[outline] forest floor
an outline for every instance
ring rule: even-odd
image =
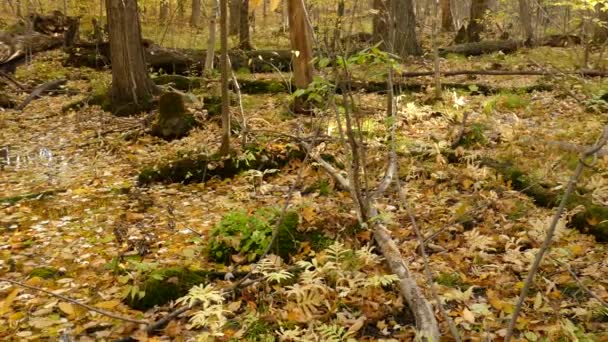
[[[339,189],[322,169],[296,160],[256,184],[248,172],[229,179],[210,179],[204,183],[136,185],[141,168],[165,162],[185,153],[204,153],[218,150],[220,134],[219,120],[209,120],[187,137],[170,143],[144,134],[134,140],[124,140],[124,132],[140,124],[142,117],[117,118],[95,106],[64,113],[62,107],[83,95],[62,95],[37,98],[24,111],[0,110],[0,147],[9,147],[0,177],[0,274],[124,316],[153,321],[171,309],[170,304],[145,311],[133,310],[122,301],[151,269],[179,266],[222,271],[247,271],[249,266],[226,266],[211,262],[204,253],[211,229],[229,212],[282,205],[301,167],[305,169],[289,206],[300,214],[300,231],[317,231],[355,251],[373,242],[369,232],[357,228],[350,196]],[[589,110],[595,95],[608,88],[602,80],[529,76],[461,76],[445,81],[507,88],[544,83],[553,85],[553,90],[522,93],[508,91],[482,95],[472,90],[444,91],[444,102],[431,102],[432,89],[399,97],[397,132],[399,176],[425,237],[429,238],[430,266],[443,304],[466,340],[498,340],[504,331],[531,262],[542,241],[554,210],[535,206],[532,199],[511,188],[511,184],[493,170],[477,163],[483,157],[512,161],[532,178],[563,188],[577,163],[577,154],[561,149],[565,142],[585,147],[595,141],[607,121],[606,112]],[[517,326],[521,340],[561,340],[608,341],[608,312],[592,294],[608,302],[608,246],[565,225],[571,211],[564,216],[550,252],[545,259]],[[289,330],[296,336],[297,326],[326,337],[320,326],[344,328],[356,340],[410,340],[415,332],[411,318],[403,317],[404,306],[394,285],[380,287],[371,292],[354,291],[345,298],[327,298],[311,312],[288,305],[289,299],[278,296],[280,286],[273,285],[230,298],[226,304],[229,320],[242,323],[225,329],[223,339],[266,341]],[[136,334],[138,326],[97,314],[49,295],[0,282],[0,340],[53,340],[63,332],[82,340],[106,340]],[[287,113],[288,94],[243,95],[244,112],[250,126],[252,140],[265,144],[286,145],[280,133],[310,135],[311,127],[321,123],[325,134],[337,136],[332,112],[303,117]],[[369,179],[379,181],[386,163],[388,134],[383,94],[354,94],[366,141]],[[61,67],[57,52],[37,56],[32,64],[19,68],[16,78],[29,85],[64,76],[68,87],[87,93],[107,86],[110,73]],[[430,293],[413,229],[393,190],[378,202],[403,256],[429,299]],[[508,70],[528,59],[550,55],[561,63],[572,55],[567,49],[523,50],[512,56],[495,55],[477,58],[449,58],[443,61],[442,69],[485,69],[498,61]],[[602,157],[585,174],[578,187],[589,190],[596,204],[608,205],[608,157]],[[451,144],[465,112],[470,112],[467,125],[470,142],[458,151],[470,162],[452,163],[440,151]],[[154,340],[185,340],[197,334],[196,328],[189,331],[186,318],[171,323]],[[128,239],[146,241],[146,249],[139,260],[131,262],[119,257],[133,254],[133,244],[117,241],[117,227],[126,227]],[[320,149],[343,163],[347,159],[338,142],[326,141]],[[303,242],[295,260],[310,260],[327,252],[315,251]],[[219,288],[230,286],[231,280],[214,280]],[[387,273],[381,265],[365,274]],[[213,85],[199,92],[218,92]],[[238,107],[231,107],[235,118],[240,118]],[[235,138],[235,150],[241,150],[240,139]],[[411,69],[424,69],[424,64],[412,64]],[[275,77],[249,74],[238,77]],[[432,84],[429,78],[412,80]],[[50,276],[39,271],[49,267]],[[15,198],[32,193],[31,198]]]

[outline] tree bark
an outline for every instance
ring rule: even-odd
[[[110,41],[110,47],[112,63],[112,86],[110,95],[113,111],[118,115],[128,115],[148,109],[156,88],[148,75],[145,60],[138,14],[137,0],[106,0],[106,4]]]
[[[521,22],[525,37],[525,41],[529,44],[533,43],[534,37],[534,32],[532,24],[532,18],[531,7],[528,0],[519,0],[519,10],[520,22]]]
[[[241,9],[240,8],[242,4],[241,1],[243,0],[230,0],[230,7],[229,30],[229,35],[233,36],[239,34],[240,22]]]
[[[207,52],[206,52],[204,68],[203,69],[206,74],[211,74],[214,67],[214,58],[216,38],[216,26],[217,16],[219,8],[218,4],[218,0],[214,0],[213,5],[210,16],[209,23],[209,33],[207,45]]]
[[[304,6],[304,0],[288,0],[288,11],[290,32],[291,50],[295,52],[292,59],[294,80],[294,85],[300,89],[306,89],[313,79],[313,67],[311,63],[313,56],[312,48],[311,29],[308,24],[306,14],[306,10]],[[303,113],[308,112],[304,99],[298,97],[294,99],[293,108],[294,112],[299,113]]]
[[[599,22],[599,25],[596,25],[594,31],[594,41],[601,44],[608,40],[608,4],[599,4],[596,6],[596,10]]]
[[[481,34],[484,29],[483,19],[485,12],[489,9],[489,0],[472,0],[470,11],[469,23],[467,29],[467,42],[479,42],[481,39]]]
[[[239,49],[246,50],[251,50],[253,49],[251,41],[250,31],[249,8],[249,0],[240,0],[241,2],[239,22]]]
[[[414,6],[412,0],[391,0],[391,8],[390,15],[394,15],[395,35],[394,48],[393,52],[400,56],[405,57],[409,55],[420,55],[422,51],[416,36],[416,22],[414,10]]]
[[[169,4],[168,0],[160,0],[159,15],[159,20],[160,22],[164,22],[167,20],[169,12]]]
[[[200,0],[192,0],[192,4],[191,15],[190,25],[193,27],[197,27],[200,23],[201,11],[201,4]]]
[[[441,27],[442,31],[448,32],[452,32],[454,29],[452,12],[451,7],[451,0],[440,0],[441,14]]]
[[[228,0],[220,0],[220,29],[221,51],[220,63],[221,69],[221,90],[222,102],[221,106],[222,110],[222,133],[221,144],[219,153],[223,156],[230,154],[230,114],[229,110],[230,100],[228,89],[229,72],[228,61]]]
[[[376,43],[382,42],[384,38],[388,36],[387,15],[387,0],[373,0],[373,8],[375,12],[373,16],[373,42]]]
[[[288,7],[291,45],[291,49],[295,52],[293,57],[294,79],[294,85],[298,88],[307,88],[312,81],[313,77],[313,70],[311,62],[313,56],[312,49],[310,28],[307,22],[303,0],[288,0]]]

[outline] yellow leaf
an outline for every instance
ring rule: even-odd
[[[316,213],[313,207],[306,207],[302,209],[302,217],[308,222],[312,222],[316,217]]]
[[[270,11],[275,11],[278,7],[281,2],[281,0],[271,0],[269,6]]]
[[[75,311],[73,306],[71,303],[59,302],[58,305],[59,309],[67,315],[69,316],[73,316],[75,315]]]
[[[2,305],[0,307],[0,316],[1,316],[11,311],[11,306],[13,302],[20,290],[19,288],[16,288],[2,301]]]
[[[475,321],[475,317],[473,313],[467,308],[465,308],[462,312],[462,316],[466,321],[470,323],[474,323]]]
[[[94,305],[96,306],[96,307],[104,309],[112,309],[119,305],[121,301],[117,300],[111,300],[109,301],[100,302]]]

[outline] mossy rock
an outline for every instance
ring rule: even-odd
[[[188,293],[189,289],[196,285],[202,284],[208,280],[208,272],[191,270],[187,268],[170,268],[153,271],[143,283],[141,290],[145,292],[144,296],[140,298],[137,296],[134,297],[128,296],[123,300],[128,306],[134,309],[144,311],[156,306],[160,306],[184,296]]]
[[[169,85],[174,88],[178,90],[185,91],[189,91],[193,89],[200,88],[202,85],[202,81],[198,78],[192,78],[184,76],[178,75],[163,75],[155,77],[151,80],[157,85]]]
[[[37,267],[39,268],[35,268],[29,272],[28,276],[29,278],[38,277],[44,279],[54,279],[58,278],[61,274],[61,273],[58,269],[51,267]]]
[[[198,155],[184,157],[159,165],[150,166],[143,169],[138,176],[138,185],[145,185],[158,182],[163,183],[184,183],[203,182],[215,177],[222,179],[233,177],[244,171],[253,169],[262,171],[268,169],[273,169],[280,168],[288,163],[291,159],[297,159],[302,160],[305,155],[303,151],[297,148],[293,148],[288,145],[283,149],[278,148],[250,148],[243,154],[238,156],[222,157],[215,155]]]
[[[178,139],[186,136],[189,132],[196,124],[195,120],[191,114],[187,113],[185,106],[183,97],[179,94],[174,92],[167,92],[160,96],[159,103],[159,112],[157,120],[154,123],[151,128],[152,135],[168,140]]]

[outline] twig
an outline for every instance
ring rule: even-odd
[[[566,190],[562,198],[559,206],[553,217],[545,238],[534,260],[522,289],[511,319],[508,326],[504,341],[509,342],[513,334],[516,322],[530,287],[533,282],[534,277],[541,263],[543,257],[550,245],[558,223],[569,199],[575,188],[578,181],[581,176],[586,165],[584,160],[599,151],[606,143],[608,139],[608,126],[606,126],[601,136],[594,145],[589,148],[580,156],[578,164],[574,173],[569,182]]]
[[[604,301],[603,299],[593,292],[585,285],[584,285],[580,279],[577,275],[569,265],[554,258],[552,258],[554,261],[564,267],[569,273],[575,281],[579,287],[583,289],[586,293],[598,301],[603,306],[608,308],[608,302]]]
[[[147,321],[135,319],[118,315],[80,302],[76,300],[66,296],[59,294],[54,293],[48,290],[33,286],[17,281],[5,278],[0,278],[0,281],[8,282],[21,287],[36,291],[45,293],[52,296],[56,297],[65,301],[82,307],[90,311],[92,311],[108,317],[123,321],[139,324],[147,324]]]
[[[468,111],[464,112],[463,117],[458,135],[452,143],[450,147],[454,149],[459,146],[464,136],[466,128],[467,120],[469,116],[469,112]]]
[[[18,110],[23,110],[30,102],[39,97],[45,92],[56,89],[65,84],[68,81],[64,79],[59,79],[57,80],[49,81],[35,88],[31,93],[20,105],[15,108]]]

